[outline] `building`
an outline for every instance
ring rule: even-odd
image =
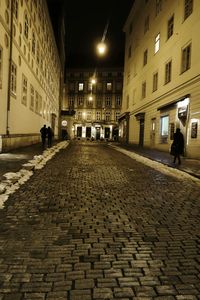
[[[64,126],[62,128],[63,132],[67,131],[70,138],[89,139],[96,139],[94,140],[105,139],[110,140],[118,138],[118,117],[121,111],[123,80],[122,68],[102,69],[99,68],[95,71],[91,69],[72,69],[67,71],[66,77],[65,96],[64,95],[65,100],[63,104],[62,117]]]
[[[29,0],[0,1],[0,105],[1,109],[0,114],[0,152],[13,148],[26,145],[40,141],[40,128],[45,124],[52,127],[56,137],[58,134],[59,115],[60,87],[61,65],[52,27],[48,11],[46,0],[31,1]]]
[[[120,116],[120,137],[122,141],[146,147],[151,147],[165,151],[169,151],[175,129],[179,127],[184,135],[185,143],[185,153],[187,157],[200,158],[200,61],[199,59],[200,47],[198,40],[200,24],[200,2],[197,0],[182,0],[178,1],[168,0],[136,0],[134,3],[124,27],[126,35],[125,60],[123,102],[122,114]]]

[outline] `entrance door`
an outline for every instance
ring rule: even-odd
[[[109,139],[110,137],[110,128],[106,127],[105,130],[105,139]]]
[[[77,129],[77,137],[80,137],[78,138],[82,137],[82,127],[78,126]]]
[[[91,127],[86,127],[86,138],[91,138]]]
[[[140,119],[140,125],[139,140],[139,146],[141,146],[142,147],[144,143],[144,119]]]
[[[100,140],[100,127],[96,127],[96,140]]]
[[[156,118],[153,118],[151,121],[151,137],[150,135],[151,141],[151,147],[154,147],[155,145],[155,140],[156,126]]]

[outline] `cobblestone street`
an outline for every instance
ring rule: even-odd
[[[162,300],[191,300],[200,299],[200,184],[189,179],[180,179],[163,174],[109,147],[103,143],[77,141],[70,144],[66,149],[62,150],[40,170],[36,171],[33,176],[12,195],[5,204],[5,208],[0,211],[0,300],[60,300],[108,300],[112,299],[127,300]]]

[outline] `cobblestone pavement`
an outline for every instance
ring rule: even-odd
[[[199,252],[200,242],[200,192],[199,185],[189,180],[181,180],[165,175],[110,148],[104,144],[75,142],[66,149],[59,152],[42,170],[36,171],[29,181],[10,197],[4,210],[0,210],[0,300],[50,300],[54,299],[83,300],[117,299],[122,300],[152,300],[187,300],[200,299],[200,256]]]

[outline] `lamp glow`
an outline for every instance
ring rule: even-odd
[[[97,50],[98,54],[102,56],[103,55],[106,53],[107,48],[105,43],[103,42],[99,43],[97,46]]]

